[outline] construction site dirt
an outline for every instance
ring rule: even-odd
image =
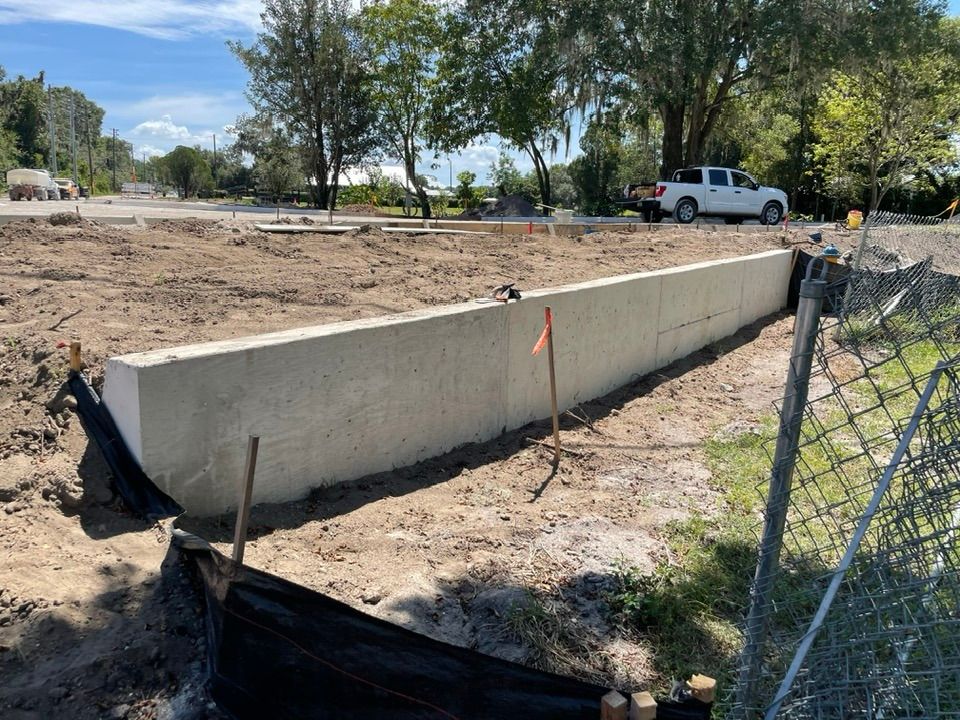
[[[633,233],[599,232],[579,237],[386,235],[375,229],[338,236],[268,235],[243,222],[168,221],[151,227],[106,227],[86,220],[53,226],[45,219],[0,226],[0,674],[0,716],[11,718],[195,718],[220,716],[203,691],[202,601],[181,568],[164,529],[131,517],[110,488],[109,472],[75,416],[75,401],[64,392],[70,340],[81,340],[88,374],[99,389],[106,358],[117,354],[392,313],[483,297],[506,281],[530,289],[757,252],[805,240],[806,231],[739,234],[680,229]],[[603,608],[616,563],[626,562],[643,570],[672,559],[660,531],[672,520],[721,511],[702,445],[719,432],[747,432],[781,392],[790,343],[790,317],[774,316],[561,418],[564,459],[551,475],[548,422],[536,423],[482,445],[471,445],[412,467],[317,491],[305,502],[255,507],[245,561],[427,635],[490,654],[630,689],[661,682],[646,637],[611,623]],[[580,646],[551,654],[522,634],[510,617],[533,601],[560,614]],[[233,519],[181,519],[179,525],[227,548]],[[824,241],[847,247],[847,237],[825,232]]]

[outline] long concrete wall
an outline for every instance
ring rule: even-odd
[[[108,360],[103,398],[127,443],[149,477],[193,514],[214,514],[236,507],[248,434],[261,435],[254,502],[302,499],[310,489],[417,462],[469,442],[483,441],[550,413],[545,356],[531,357],[531,349],[542,329],[544,305],[553,306],[559,402],[563,409],[596,397],[725,336],[785,305],[792,252],[773,251],[756,255],[618,277],[526,293],[523,300],[508,305],[469,303],[372,319],[337,323],[240,339],[126,355]]]

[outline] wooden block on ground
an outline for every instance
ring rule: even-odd
[[[687,682],[688,688],[695,699],[705,703],[710,703],[714,702],[716,689],[716,680],[707,676],[697,674],[692,676]]]
[[[617,691],[612,690],[601,699],[601,720],[628,720],[628,702],[626,698]]]
[[[657,713],[657,703],[649,692],[632,693],[631,698],[629,714],[629,720],[655,720]]]

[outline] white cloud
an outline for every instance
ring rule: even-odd
[[[484,164],[488,166],[496,161],[500,152],[498,148],[492,145],[487,144],[483,145],[472,143],[458,153],[459,157],[466,163],[474,165],[479,165]]]
[[[214,133],[218,138],[218,147],[223,147],[232,141],[232,136],[221,130],[212,130],[205,128],[195,131],[184,125],[179,124],[168,114],[159,118],[143,121],[127,132],[121,133],[121,137],[132,141],[138,155],[146,152],[150,155],[164,155],[178,145],[193,147],[197,145],[210,149],[213,145]]]
[[[131,130],[130,134],[136,137],[142,137],[146,136],[171,140],[187,140],[191,138],[191,134],[186,126],[176,125],[172,120],[171,116],[168,114],[163,116],[158,120],[149,120],[141,123]]]
[[[158,94],[145,98],[128,102],[112,103],[109,109],[112,114],[133,118],[153,118],[171,116],[188,125],[221,126],[233,123],[238,115],[250,109],[249,105],[240,91],[225,91],[217,93],[192,92],[173,94]]]
[[[256,31],[261,27],[259,16],[263,6],[259,0],[136,0],[72,0],[68,2],[25,2],[21,0],[0,0],[0,24],[13,24],[26,21],[79,23],[108,27],[166,40],[175,40],[197,35],[227,35],[232,33]]]
[[[229,144],[236,138],[226,130],[232,125],[239,114],[249,109],[241,93],[227,93],[216,94],[188,93],[177,95],[160,95],[125,103],[113,103],[108,106],[110,116],[121,121],[128,129],[121,131],[121,136],[129,140],[158,149],[165,153],[178,145],[212,147],[214,134],[218,148]]]
[[[144,155],[149,158],[162,156],[166,154],[166,151],[150,144],[134,144],[134,153],[136,158],[141,159]]]

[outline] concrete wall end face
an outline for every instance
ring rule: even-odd
[[[102,401],[112,417],[126,445],[137,462],[143,464],[143,440],[141,424],[139,373],[137,368],[127,363],[121,358],[112,358],[107,361]]]
[[[740,304],[741,312],[739,322],[742,327],[770,313],[775,309],[781,309],[786,306],[792,262],[792,254],[789,250],[770,252],[755,256],[743,265],[743,290]]]

